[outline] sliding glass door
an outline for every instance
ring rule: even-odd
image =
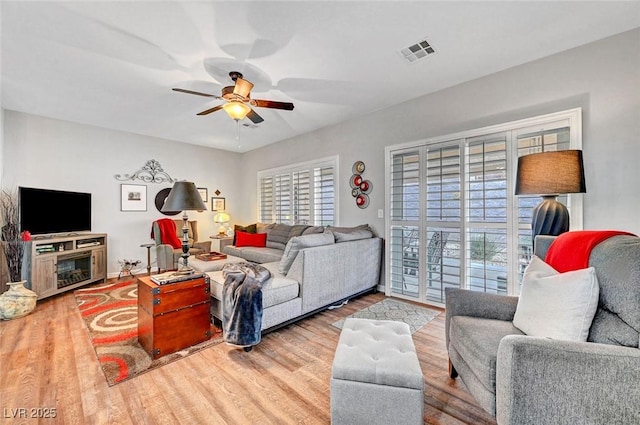
[[[523,270],[531,259],[532,247],[530,224],[532,208],[540,201],[540,197],[515,197],[513,189],[518,156],[536,152],[580,147],[580,109],[478,130],[413,145],[387,148],[388,215],[387,228],[387,294],[443,306],[445,287],[457,287],[497,294],[518,294]],[[581,206],[565,196],[562,200],[577,218],[574,228],[581,228]]]

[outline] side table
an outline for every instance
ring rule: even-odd
[[[221,252],[222,254],[224,247],[225,247],[232,244],[233,242],[233,237],[220,237],[216,235],[212,236],[210,236],[210,239],[212,239],[211,250],[215,252]]]
[[[146,243],[148,244],[143,244],[139,246],[147,249],[147,274],[150,274],[151,272],[151,262],[150,251],[151,247],[155,246],[155,244],[151,243]]]

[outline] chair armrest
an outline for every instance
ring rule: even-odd
[[[517,307],[518,297],[489,294],[485,293],[456,288],[445,288],[445,295],[446,299],[445,310],[445,330],[446,344],[447,350],[449,345],[449,327],[450,321],[453,316],[468,316],[499,320],[512,321]]]
[[[514,335],[503,338],[498,349],[496,373],[496,417],[499,424],[504,425],[584,423],[595,424],[623,424],[640,423],[640,350],[635,348],[602,344],[554,340],[536,337]]]
[[[211,241],[203,241],[201,242],[196,242],[192,245],[196,248],[199,248],[206,252],[210,252],[211,250]]]
[[[174,268],[174,262],[173,247],[168,244],[161,244],[156,246],[156,263],[159,270],[170,270]]]

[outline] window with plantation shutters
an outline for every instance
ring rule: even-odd
[[[387,295],[443,306],[446,287],[456,287],[497,294],[519,294],[522,274],[532,255],[531,226],[531,211],[541,200],[536,196],[518,197],[514,195],[517,156],[543,151],[581,148],[581,109],[567,111],[442,137],[413,144],[386,148],[386,180],[388,184],[387,210],[389,219],[386,229]],[[571,210],[572,229],[582,227],[582,206],[580,195],[563,195],[559,200]]]
[[[301,164],[297,164],[277,169],[262,171],[258,173],[259,201],[259,218],[261,222],[274,222],[287,224],[328,225],[333,225],[334,221],[336,205],[334,184],[337,167],[337,158],[332,158]]]

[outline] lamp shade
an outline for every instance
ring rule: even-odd
[[[169,212],[193,210],[200,211],[206,210],[206,207],[199,192],[193,182],[180,181],[175,183],[165,201],[164,205],[161,210],[163,212]]]
[[[563,150],[561,151],[552,151],[532,154],[519,157],[516,180],[515,195],[552,195],[572,193],[585,193],[586,189],[582,154],[582,150]]]
[[[226,103],[222,106],[225,111],[232,119],[236,120],[240,120],[246,117],[246,116],[252,108],[242,102],[238,101],[231,101]]]
[[[230,221],[230,215],[225,212],[219,212],[215,214],[213,218],[214,222],[219,223],[225,223]]]

